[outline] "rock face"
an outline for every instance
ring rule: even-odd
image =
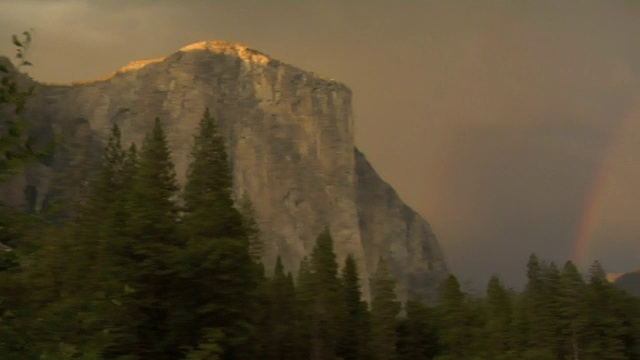
[[[395,275],[398,280],[396,291],[401,294],[433,300],[437,299],[439,287],[447,273],[447,268],[437,240],[429,224],[414,211],[401,201],[394,189],[380,178],[361,152],[355,149],[357,182],[357,205],[359,216],[359,227],[362,238],[370,240],[364,247],[368,270],[374,270],[380,256],[389,258]]]
[[[334,239],[334,246],[340,263],[351,252],[358,261],[365,291],[381,255],[390,260],[398,280],[398,292],[401,299],[417,296],[433,299],[435,289],[448,272],[437,241],[428,224],[401,201],[391,187],[380,179],[361,153],[355,150],[351,92],[345,85],[290,66],[244,46],[227,42],[211,41],[190,45],[167,57],[133,63],[102,79],[87,82],[61,85],[39,85],[30,105],[29,117],[35,120],[40,133],[55,134],[60,138],[58,149],[50,162],[34,166],[0,190],[0,197],[16,206],[37,211],[49,200],[77,196],[86,189],[87,180],[99,161],[110,127],[116,122],[122,130],[124,144],[140,143],[156,117],[160,118],[167,132],[179,181],[184,183],[192,140],[204,110],[207,106],[226,136],[234,175],[236,196],[246,192],[253,201],[265,244],[264,262],[270,270],[278,253],[287,268],[295,273],[302,258],[310,252],[318,234],[328,225]]]

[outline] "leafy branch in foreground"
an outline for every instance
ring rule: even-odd
[[[33,65],[27,59],[26,55],[32,41],[31,32],[25,31],[22,36],[12,35],[12,42],[16,47],[16,57],[19,66],[15,68],[9,64],[0,62],[0,181],[13,174],[24,165],[47,155],[35,149],[33,138],[26,133],[30,123],[23,116],[26,109],[27,99],[32,95],[34,88],[30,86],[24,89],[18,78],[20,68]]]

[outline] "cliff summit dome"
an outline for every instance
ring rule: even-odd
[[[212,40],[208,41],[204,41],[191,44],[181,48],[179,52],[185,52],[202,50],[206,50],[217,53],[238,57],[242,59],[253,63],[266,64],[271,60],[268,56],[256,50],[241,44],[228,41]]]

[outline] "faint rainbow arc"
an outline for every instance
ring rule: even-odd
[[[574,242],[573,259],[576,264],[581,267],[586,267],[591,248],[593,244],[593,236],[602,208],[609,178],[611,174],[612,160],[624,138],[625,133],[633,122],[635,112],[633,112],[622,119],[610,139],[597,168],[585,206],[580,219],[579,225]]]
[[[606,160],[601,160],[602,165],[599,166],[595,177],[595,181],[592,184],[581,218],[579,227],[574,242],[574,253],[573,258],[576,264],[581,267],[585,267],[589,254],[590,247],[597,221],[599,213],[604,196],[608,174]],[[604,156],[603,159],[608,159],[608,156]]]

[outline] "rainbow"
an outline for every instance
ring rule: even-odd
[[[593,242],[593,235],[597,225],[601,207],[604,197],[609,172],[607,162],[601,159],[601,164],[598,168],[583,210],[577,233],[574,242],[573,260],[576,265],[582,268],[588,266],[590,248]],[[603,159],[607,159],[609,156],[603,156]]]
[[[612,170],[612,165],[620,147],[624,143],[625,135],[635,119],[639,109],[633,109],[631,113],[623,118],[610,138],[609,142],[604,151],[595,172],[594,180],[585,202],[585,206],[582,213],[574,242],[572,259],[578,267],[586,268],[589,264],[586,262],[591,261],[590,256],[590,251],[594,244],[594,234],[600,219],[604,201],[605,202],[608,185]]]

